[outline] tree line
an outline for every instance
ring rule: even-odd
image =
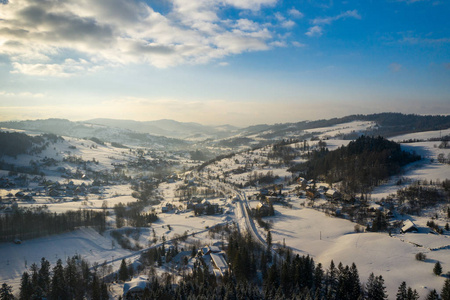
[[[106,213],[102,211],[85,210],[67,211],[63,213],[52,213],[41,208],[18,208],[9,214],[2,214],[0,217],[0,239],[2,242],[7,241],[11,241],[15,239],[28,239],[53,234],[57,234],[69,231],[74,230],[78,227],[85,226],[95,227],[100,231],[104,231],[106,227]]]
[[[22,275],[20,285],[19,296],[19,300],[41,299],[58,300],[82,299],[103,300],[109,299],[107,285],[104,281],[100,279],[95,270],[92,271],[89,263],[81,258],[81,256],[73,256],[72,258],[68,258],[65,266],[60,258],[52,269],[50,263],[44,258],[41,259],[40,266],[34,263],[30,267],[29,271],[25,271]],[[0,299],[14,299],[12,288],[4,282],[0,295]]]

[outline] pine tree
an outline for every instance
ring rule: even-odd
[[[50,263],[43,257],[41,260],[41,264],[40,268],[38,272],[38,285],[42,290],[45,296],[46,295],[47,295],[49,291],[50,287]]]
[[[439,261],[437,262],[436,263],[433,269],[433,273],[438,276],[442,274],[442,267]]]
[[[101,300],[101,289],[97,274],[94,273],[92,280],[91,288],[92,292],[92,300]]]
[[[443,288],[441,292],[441,296],[442,300],[450,300],[450,278],[447,278],[444,283],[444,284]]]
[[[398,290],[396,297],[396,300],[407,300],[407,290],[406,283],[404,280],[399,287]]]
[[[108,300],[109,298],[108,289],[106,283],[102,282],[101,285],[101,300]],[[146,298],[144,297],[144,299],[148,299]]]
[[[24,272],[21,279],[20,290],[19,299],[22,300],[26,300],[30,299],[32,294],[33,294],[33,289],[31,279],[29,274],[27,273],[29,272]]]
[[[436,290],[435,289],[431,291],[430,291],[426,298],[426,300],[439,300],[439,296]]]
[[[62,260],[58,258],[56,265],[53,269],[53,276],[51,282],[50,300],[51,299],[56,299],[54,300],[62,299],[66,299],[67,297],[66,288],[66,284],[64,276],[64,269],[62,265]]]
[[[13,294],[12,293],[12,287],[5,283],[3,283],[0,289],[0,300],[13,300],[14,298]]]
[[[414,289],[413,291],[411,287],[408,287],[407,294],[407,300],[417,300],[419,299],[419,295],[417,291]]]
[[[353,262],[349,273],[349,281],[350,285],[349,287],[350,291],[349,294],[351,299],[358,299],[362,294],[362,292],[360,280],[358,271],[356,266]]]
[[[367,295],[367,299],[372,300],[382,300],[387,299],[387,297],[384,284],[384,280],[380,274],[380,276],[376,276],[375,277],[373,273],[371,273],[366,284]]]
[[[321,263],[318,263],[314,271],[314,287],[316,291],[316,294],[321,294],[322,292],[322,288],[324,276],[324,272]]]
[[[128,280],[129,277],[128,270],[126,263],[124,259],[123,258],[119,269],[118,276],[119,276],[119,280],[124,281]]]

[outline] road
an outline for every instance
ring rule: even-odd
[[[111,264],[115,262],[122,261],[123,259],[127,259],[140,256],[141,254],[151,249],[156,248],[162,246],[163,242],[156,244],[146,248],[130,253],[130,254],[118,257],[105,262],[101,262],[102,264],[106,263],[106,265]],[[195,234],[200,234],[208,231],[216,226],[224,225],[228,223],[229,222],[222,222],[224,223],[219,223],[215,225],[210,227],[210,228],[199,231],[191,233],[186,235],[187,237],[197,235]],[[165,241],[164,243],[168,243],[176,240],[181,238],[173,238],[175,239],[170,239]],[[89,269],[94,269],[94,265]]]
[[[239,199],[236,205],[239,211],[236,214],[237,219],[240,232],[242,230],[241,226],[244,225],[245,229],[250,233],[257,242],[261,244],[263,248],[267,248],[266,240],[259,232],[253,220],[249,215],[248,212],[250,209],[248,202],[248,199],[244,191],[239,190],[228,184],[222,182],[214,181],[209,181],[203,180],[203,184],[208,185],[213,188],[218,188],[225,192],[236,195]],[[281,259],[281,257],[272,247],[271,249],[272,255],[274,258]],[[240,224],[240,216],[242,216],[244,220],[244,224]]]

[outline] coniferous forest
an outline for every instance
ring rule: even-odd
[[[63,213],[53,213],[40,209],[18,208],[11,214],[4,214],[0,220],[0,241],[11,241],[15,239],[28,239],[48,235],[61,233],[73,230],[78,227],[83,226],[91,226],[96,228],[100,231],[104,230],[106,226],[106,216],[104,212],[88,210],[67,211]]]
[[[309,161],[292,166],[289,171],[293,172],[299,172],[309,179],[323,179],[329,183],[342,182],[342,191],[349,195],[355,195],[361,193],[367,193],[370,189],[389,177],[400,172],[401,167],[409,163],[419,160],[421,156],[401,150],[400,144],[388,140],[382,137],[376,137],[362,136],[346,145],[330,152],[325,146],[308,154]]]

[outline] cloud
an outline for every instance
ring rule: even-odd
[[[307,45],[302,43],[301,43],[297,41],[293,41],[292,44],[294,46],[299,48],[304,47]]]
[[[393,64],[392,62],[389,66],[389,69],[393,72],[395,73],[401,71],[402,67],[402,65],[394,62]]]
[[[303,18],[304,16],[304,14],[296,9],[295,8],[291,8],[288,12],[290,16],[294,17],[295,18]]]
[[[419,2],[423,2],[428,1],[430,0],[396,0],[396,2],[404,2],[409,4]]]
[[[443,44],[450,43],[450,38],[444,37],[446,38],[425,38],[419,37],[405,36],[407,37],[403,37],[400,41],[401,43],[418,44],[427,44],[431,45],[436,44]]]
[[[293,21],[285,18],[280,12],[276,12],[274,16],[276,16],[275,17],[279,23],[281,27],[287,28],[291,28],[297,24]]]
[[[332,24],[335,21],[342,19],[350,18],[361,19],[361,17],[357,11],[358,10],[349,10],[347,11],[342,13],[336,16],[332,17],[326,17],[316,18],[311,21],[311,22],[314,26],[310,27],[306,33],[307,36],[314,37],[318,37],[322,35],[323,33],[323,26]]]
[[[318,37],[322,35],[323,33],[323,28],[320,26],[315,25],[317,26],[310,27],[306,33],[305,34],[310,37]]]
[[[317,18],[312,21],[312,24],[317,25],[331,24],[333,22],[340,19],[350,18],[361,19],[361,17],[357,11],[358,10],[349,10],[347,11],[342,13],[336,16],[332,17]]]
[[[0,91],[0,96],[7,97],[20,97],[39,98],[43,98],[45,95],[41,93],[24,92],[16,93],[12,92]]]
[[[274,41],[270,43],[271,46],[276,47],[287,47],[287,43],[284,41]]]
[[[65,77],[88,71],[92,71],[101,66],[135,63],[144,63],[160,68],[164,68],[181,64],[199,64],[245,52],[267,50],[273,41],[274,32],[269,29],[270,25],[247,19],[228,19],[218,15],[219,10],[228,7],[243,10],[257,11],[263,7],[276,5],[277,0],[201,0],[195,1],[171,0],[170,11],[164,14],[157,12],[146,2],[135,0],[81,0],[75,1],[63,0],[59,1],[15,0],[1,6],[0,14],[0,55],[6,55],[11,61],[14,73],[21,73],[36,76],[56,76]],[[282,26],[289,28],[295,24],[289,20],[283,20]]]

